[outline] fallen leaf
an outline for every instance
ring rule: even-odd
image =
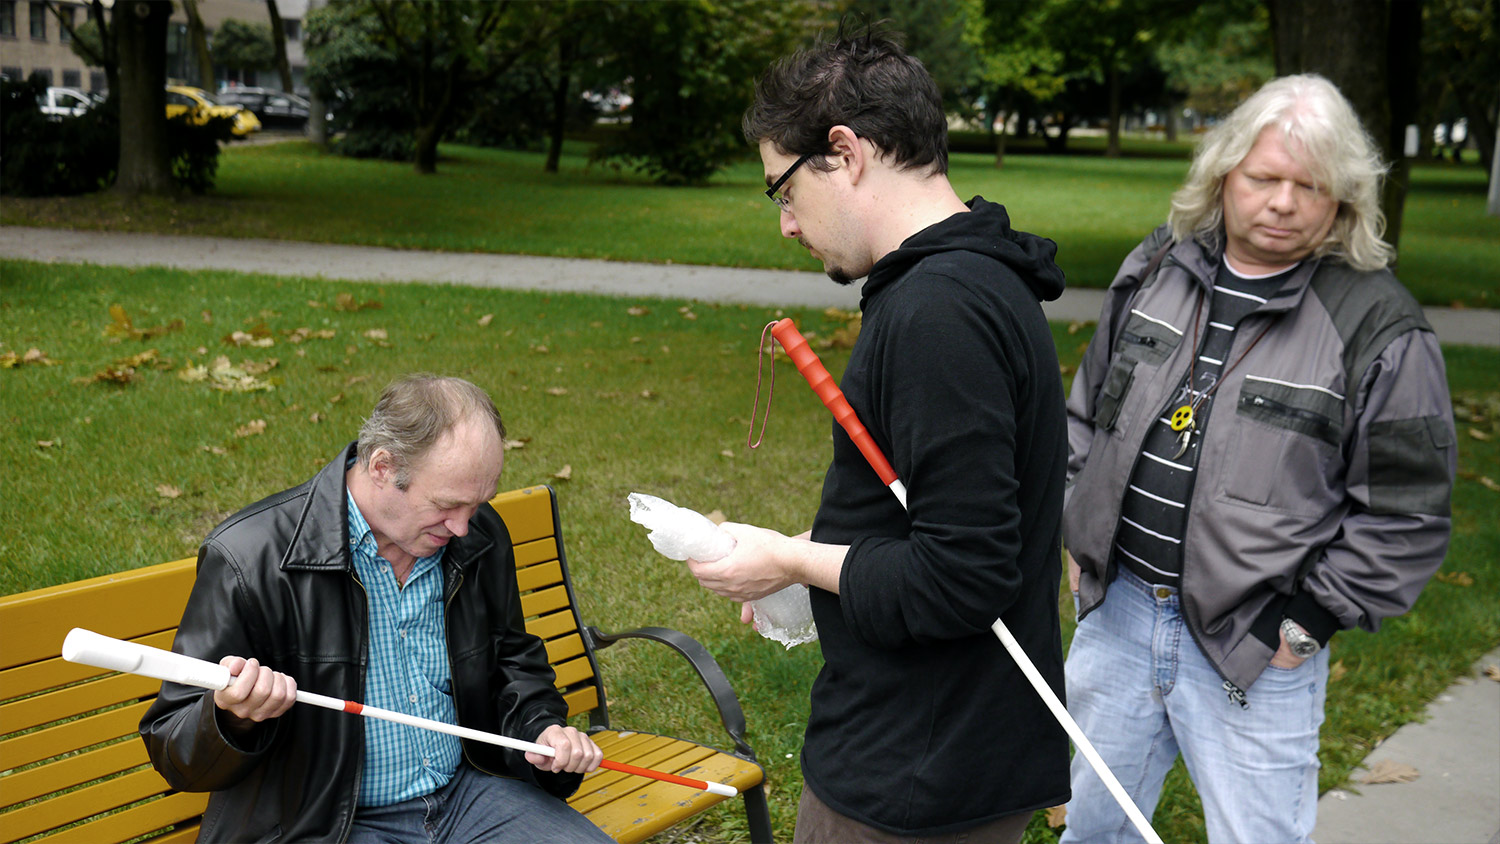
[[[657,398],[657,394],[654,390],[646,389],[639,394],[641,398],[651,400]]]
[[[558,396],[568,395],[568,388],[555,386],[546,388],[545,392],[551,395]]]
[[[1464,587],[1472,586],[1475,582],[1472,576],[1465,572],[1438,572],[1435,576],[1436,579],[1442,582]]]
[[[0,356],[0,369],[8,369],[28,364],[46,366],[58,365],[59,361],[50,360],[46,354],[36,347],[32,347],[23,354],[18,356],[14,351],[8,351]]]
[[[1483,673],[1487,678],[1500,683],[1500,667],[1493,663],[1486,666]]]
[[[572,473],[572,468],[570,464],[565,464],[562,468],[552,475],[552,477],[558,480],[570,480]]]
[[[548,354],[550,350],[546,345],[535,345],[531,347],[531,351],[538,354]]]
[[[353,311],[379,309],[384,306],[381,302],[373,300],[359,303],[351,293],[340,293],[335,297],[334,309],[340,311]]]
[[[62,440],[59,438],[52,440],[40,440],[36,441],[37,447],[43,450],[62,445]]]
[[[382,328],[373,328],[364,332],[364,336],[370,339],[380,341],[386,340],[389,338],[386,330]]]
[[[227,344],[243,347],[247,346],[263,348],[273,346],[275,342],[274,338],[264,335],[258,336],[252,333],[237,330],[221,339]]]
[[[633,306],[627,309],[626,313],[631,316],[641,316],[649,314],[650,312],[649,308],[641,306]]]
[[[1404,783],[1414,781],[1420,777],[1420,770],[1408,764],[1386,759],[1376,763],[1361,781],[1366,784]]]
[[[722,510],[716,509],[704,515],[707,518],[715,524],[721,524],[728,520]]]
[[[181,490],[174,486],[166,484],[160,484],[155,488],[161,498],[175,499],[181,496]]]
[[[210,324],[214,321],[210,310],[205,309],[201,311],[201,319],[206,324]]]
[[[203,381],[207,380],[209,376],[209,371],[207,366],[196,366],[189,364],[182,369],[178,371],[177,376],[180,380],[191,383]]]
[[[109,307],[111,323],[104,328],[102,333],[106,336],[117,338],[127,338],[141,340],[150,339],[168,333],[182,329],[184,325],[183,319],[176,319],[169,323],[145,329],[134,328],[132,321],[123,307],[117,303]]]
[[[329,404],[336,404],[340,402],[344,399],[344,394],[341,392],[327,399]]]
[[[1051,807],[1045,810],[1045,819],[1049,828],[1058,828],[1062,826],[1066,823],[1066,805]]]
[[[1347,669],[1341,659],[1329,667],[1329,682],[1333,682],[1342,679],[1347,673]]]
[[[1487,476],[1481,476],[1477,479],[1481,485],[1492,491],[1500,492],[1500,484]]]
[[[322,414],[318,412],[313,412],[309,417],[309,421],[315,424],[322,422],[324,418]]]
[[[487,313],[478,320],[478,325],[482,327],[488,326],[493,320],[493,313]]]
[[[211,446],[205,445],[200,447],[202,451],[217,455],[226,455],[228,450],[220,446]]]
[[[1467,432],[1471,438],[1481,441],[1487,441],[1491,438],[1489,434],[1476,428],[1470,427]]]
[[[721,456],[728,458],[732,458],[735,456],[733,450],[729,449],[725,449],[720,452]]]
[[[250,422],[237,428],[234,433],[235,437],[242,438],[262,434],[266,428],[267,423],[262,419],[258,419]]]
[[[507,438],[504,443],[504,450],[508,451],[522,449],[531,441],[531,437],[525,437],[513,439]]]

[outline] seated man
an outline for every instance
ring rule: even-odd
[[[595,742],[565,723],[567,707],[555,687],[542,642],[524,631],[511,541],[506,526],[490,506],[503,463],[504,425],[485,391],[463,380],[417,374],[387,387],[358,437],[311,480],[249,506],[217,526],[200,548],[197,578],[173,646],[174,651],[222,663],[239,676],[218,693],[167,682],[139,725],[154,767],[178,790],[212,792],[199,841],[457,841],[572,842],[610,839],[562,800],[603,757]],[[547,745],[557,751],[551,758],[309,706],[292,707],[298,688]]]

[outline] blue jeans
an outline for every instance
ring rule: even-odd
[[[446,786],[431,794],[387,806],[362,808],[357,811],[348,844],[413,844],[417,842],[453,842],[502,842],[506,844],[572,844],[576,842],[612,842],[598,827],[562,801],[523,781],[487,775],[462,762],[453,778]]]
[[[1152,816],[1166,776],[1180,751],[1201,798],[1209,842],[1309,842],[1317,805],[1318,750],[1328,671],[1327,648],[1292,670],[1269,666],[1247,691],[1248,708],[1229,700],[1220,676],[1199,650],[1185,624],[1176,589],[1151,585],[1121,568],[1103,603],[1078,625],[1065,666],[1068,708],[1090,741],[1147,818]],[[1082,754],[1076,754],[1071,767],[1072,798],[1062,842],[1133,842],[1143,840]]]

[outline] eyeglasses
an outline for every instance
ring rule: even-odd
[[[798,169],[814,155],[810,153],[801,156],[765,191],[765,195],[783,211],[790,212],[790,201],[780,193],[781,188]]]

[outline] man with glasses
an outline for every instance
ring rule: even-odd
[[[804,780],[795,841],[1019,841],[1034,811],[1067,801],[1068,739],[989,628],[997,616],[1004,620],[1056,693],[1063,694],[1059,622],[1060,526],[1066,457],[1064,401],[1053,341],[1039,302],[1060,296],[1064,284],[1052,241],[1014,230],[1003,207],[977,197],[964,204],[947,181],[947,128],[937,87],[922,65],[885,34],[840,35],[778,61],[762,78],[744,123],[746,137],[758,144],[783,236],[796,238],[841,285],[863,277],[862,330],[841,381],[842,391],[908,488],[909,513],[889,492],[842,429],[833,425],[834,451],[811,533],[794,538],[752,526],[726,524],[739,543],[731,555],[715,563],[689,562],[702,586],[744,603],[798,582],[809,584],[825,663],[815,683],[801,761]]]

